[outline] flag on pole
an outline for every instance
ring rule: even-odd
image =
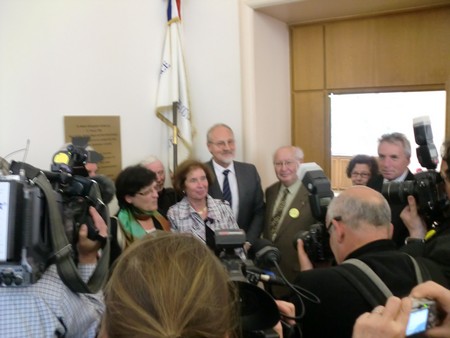
[[[157,117],[162,120],[168,128],[167,132],[170,139],[163,144],[168,144],[168,165],[171,172],[176,168],[177,164],[190,157],[192,152],[192,138],[191,115],[190,111],[186,77],[180,32],[181,30],[180,0],[168,0],[168,6],[167,13],[168,25],[164,45],[157,97],[156,112]]]

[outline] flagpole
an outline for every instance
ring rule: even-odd
[[[177,135],[178,137],[177,118],[178,102],[174,101],[172,104],[173,122],[173,136],[172,140],[173,148],[173,168],[174,172],[177,167],[178,156],[178,152],[177,145],[178,147],[178,142]]]

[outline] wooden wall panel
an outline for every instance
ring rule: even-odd
[[[331,177],[330,120],[330,108],[328,94],[334,92],[364,92],[445,89],[450,93],[450,6],[419,10],[415,12],[401,13],[365,18],[343,20],[291,27],[292,101],[292,143],[305,149],[305,160],[316,162],[322,167],[327,175]],[[450,94],[447,98],[446,137],[450,136]]]
[[[323,26],[319,25],[312,26],[308,26],[301,29],[293,29],[291,33],[292,67],[293,86],[294,90],[307,90],[322,89],[324,86],[324,49]]]
[[[352,186],[351,180],[346,175],[346,170],[349,163],[352,157],[350,156],[332,156],[331,176],[330,178],[332,185],[332,189],[335,191],[339,191],[344,190],[351,186]]]
[[[400,14],[330,23],[326,25],[326,88],[384,87],[412,85],[424,85],[444,83],[450,74],[450,7],[421,12]]]
[[[303,92],[294,94],[294,105],[293,128],[295,131],[293,135],[293,144],[299,146],[304,150],[306,162],[315,162],[323,168],[325,172],[329,172],[329,165],[326,157],[331,155],[323,150],[331,148],[325,136],[329,128],[329,124],[323,113],[325,104],[325,100],[323,91],[311,91],[309,92]]]

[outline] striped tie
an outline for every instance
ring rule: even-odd
[[[274,241],[276,237],[278,228],[278,225],[281,218],[282,213],[286,204],[286,199],[289,192],[289,191],[286,187],[281,198],[281,199],[277,206],[273,215],[271,219],[270,226],[270,230],[271,240]]]
[[[224,200],[228,201],[231,207],[232,203],[232,199],[231,192],[229,184],[228,175],[231,172],[229,171],[231,170],[227,169],[223,171],[223,175],[225,176],[223,183],[223,196]]]

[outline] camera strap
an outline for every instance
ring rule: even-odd
[[[97,293],[103,286],[108,274],[110,250],[110,240],[108,236],[95,270],[87,283],[84,282],[80,276],[72,254],[72,246],[68,240],[65,231],[62,216],[58,206],[54,191],[50,183],[44,173],[40,170],[28,164],[24,163],[13,162],[10,169],[14,172],[14,168],[19,169],[25,169],[25,173],[28,179],[32,180],[43,192],[46,199],[50,222],[50,232],[52,240],[54,255],[57,267],[58,274],[66,286],[74,292],[79,293]],[[109,232],[109,216],[104,222],[107,222]]]
[[[373,308],[379,305],[384,305],[388,297],[392,296],[393,294],[377,274],[364,262],[358,259],[347,259],[339,266],[343,269],[335,269],[342,275],[352,284],[369,303]],[[416,276],[417,284],[429,279],[430,275],[428,271],[424,266],[420,266],[412,256],[408,255],[413,265]]]

